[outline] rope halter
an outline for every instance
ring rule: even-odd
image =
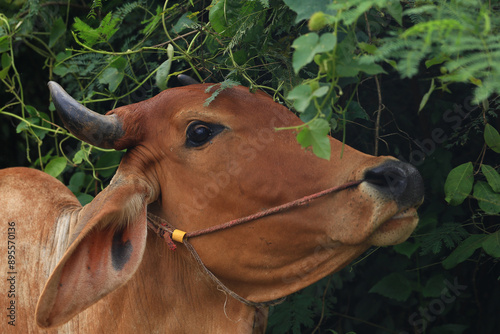
[[[332,193],[350,188],[359,185],[363,180],[358,181],[351,181],[301,198],[240,218],[232,220],[228,222],[191,232],[186,232],[175,228],[162,218],[154,215],[148,212],[148,227],[158,235],[165,240],[170,250],[175,250],[177,246],[174,241],[184,244],[204,272],[225,292],[244,304],[252,307],[261,308],[281,303],[285,298],[280,299],[267,302],[254,302],[246,299],[240,296],[228,288],[206,267],[196,251],[187,239],[189,239],[223,230],[268,216],[287,211],[293,208],[303,206],[316,199]]]

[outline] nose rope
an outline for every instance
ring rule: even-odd
[[[228,222],[191,232],[185,232],[174,228],[164,222],[162,218],[158,217],[152,220],[155,222],[162,221],[161,226],[169,226],[171,230],[166,230],[170,235],[171,240],[174,240],[182,243],[185,238],[191,238],[212,233],[223,230],[271,215],[289,210],[293,208],[305,205],[317,198],[358,185],[364,180],[358,180],[356,181],[351,181],[338,186],[332,187],[327,189],[277,206],[240,218],[232,220]],[[161,237],[165,238],[162,234]]]
[[[187,239],[212,233],[249,222],[274,214],[290,210],[292,208],[302,206],[320,197],[356,186],[365,180],[357,180],[348,182],[292,201],[240,218],[224,223],[207,228],[191,232],[186,232],[175,228],[162,218],[155,215],[149,212],[147,214],[147,225],[151,229],[166,242],[169,249],[173,250],[177,249],[174,240],[184,244],[203,271],[227,294],[246,305],[258,308],[268,307],[283,302],[285,298],[281,298],[276,300],[265,302],[254,302],[246,299],[240,296],[228,288],[207,268],[194,248]]]

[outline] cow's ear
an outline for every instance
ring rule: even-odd
[[[77,223],[72,229],[68,248],[50,276],[39,299],[36,312],[36,319],[39,326],[44,328],[58,326],[68,321],[75,315],[93,304],[128,281],[136,271],[141,262],[145,247],[147,231],[147,211],[148,188],[136,178],[130,177],[116,177],[111,184],[80,212]]]

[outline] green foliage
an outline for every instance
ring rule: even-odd
[[[484,241],[483,239],[482,247],[487,254],[493,257],[499,258],[500,256],[500,231],[490,234]]]
[[[451,205],[458,205],[462,203],[472,190],[473,184],[473,166],[471,162],[469,162],[459,166],[455,168],[449,173],[444,186],[445,190],[446,196],[445,200]]]
[[[490,124],[486,124],[485,127],[484,134],[484,138],[487,145],[494,151],[498,153],[500,153],[500,135],[496,129],[492,126]]]
[[[470,236],[453,251],[442,263],[445,269],[450,269],[471,257],[474,252],[479,248],[480,248],[486,237],[483,235],[479,235],[475,234]]]
[[[295,50],[292,62],[295,72],[298,73],[303,67],[311,62],[316,54],[331,51],[335,48],[336,44],[336,36],[330,33],[326,33],[319,36],[315,33],[308,33],[297,38],[292,45]]]
[[[492,9],[479,1],[457,1],[424,2],[403,12],[417,23],[394,37],[386,38],[385,43],[364,61],[370,62],[374,60],[394,60],[394,65],[403,77],[411,77],[417,74],[423,59],[428,68],[439,65],[442,74],[437,76],[445,88],[450,82],[470,82],[477,87],[474,91],[474,102],[479,103],[494,94],[500,92],[499,76],[500,70],[500,41],[497,30],[500,23],[498,16],[493,14]]]
[[[432,254],[441,254],[443,244],[448,249],[452,249],[463,240],[469,236],[469,234],[465,228],[460,225],[456,223],[444,223],[435,229],[432,234],[428,235],[425,239],[423,239],[420,246],[421,248],[420,253],[421,255]]]
[[[62,180],[84,205],[109,183],[124,152],[99,149],[79,141],[61,127],[45,85],[48,80],[59,81],[69,93],[89,107],[103,113],[119,106],[141,101],[178,84],[175,77],[184,72],[203,82],[212,82],[206,104],[210,104],[221,91],[240,83],[253,90],[261,89],[296,112],[305,124],[279,131],[296,131],[299,144],[324,159],[332,158],[327,133],[366,153],[397,156],[418,166],[426,184],[426,201],[419,211],[420,223],[411,239],[401,245],[376,251],[372,249],[353,265],[292,296],[286,302],[271,309],[268,333],[324,332],[329,333],[427,333],[496,332],[500,321],[486,312],[498,313],[500,240],[499,110],[500,72],[500,7],[497,2],[454,0],[400,2],[392,0],[314,1],[292,0],[135,1],[97,0],[80,4],[31,0],[0,3],[0,135],[5,153],[0,154],[0,167],[22,165],[40,169]],[[456,280],[467,288],[454,294],[450,286]],[[432,314],[437,299],[446,306],[441,314]]]
[[[455,168],[449,173],[445,184],[444,189],[446,195],[445,200],[451,205],[459,205],[469,196],[477,201],[478,207],[486,215],[498,216],[500,213],[500,175],[492,166],[485,164],[481,165],[482,175],[487,181],[478,180],[474,181],[473,166],[472,162],[468,162]],[[445,269],[450,269],[454,267],[458,264],[470,258],[476,250],[482,247],[488,255],[498,258],[497,239],[498,230],[494,233],[489,233],[475,234],[471,235],[465,240],[442,262]],[[500,136],[496,130],[490,125],[486,123],[484,131],[484,138],[487,145],[494,151],[498,153],[496,149],[500,140]]]
[[[96,18],[97,12],[96,14],[96,10],[99,11],[102,7],[102,0],[92,0],[92,3],[87,17],[90,18]]]
[[[317,118],[309,122],[308,122],[307,126],[301,128],[300,132],[297,136],[297,139],[301,145],[305,148],[312,147],[313,153],[320,157],[325,159],[329,159],[331,151],[329,139],[325,136],[329,133],[330,127],[327,121],[323,119]]]
[[[174,49],[170,43],[167,48],[167,51],[168,59],[161,64],[158,68],[158,70],[156,74],[156,84],[160,89],[161,90],[165,90],[167,87],[172,61],[174,53]]]
[[[371,288],[369,292],[376,293],[389,298],[400,301],[406,301],[409,297],[412,291],[412,285],[410,281],[405,277],[399,273],[391,273],[378,282]]]
[[[318,300],[311,297],[303,293],[300,293],[293,295],[276,316],[271,318],[272,320],[268,325],[273,329],[273,333],[280,334],[284,334],[290,332],[294,334],[298,334],[302,333],[302,328],[311,328],[314,324],[313,318],[319,306],[318,304]]]
[[[58,176],[62,173],[66,166],[67,162],[65,158],[63,157],[55,157],[50,160],[50,161],[46,166],[44,170],[46,173],[54,177]]]
[[[484,164],[481,167],[481,169],[483,174],[486,178],[488,183],[491,187],[494,192],[500,192],[500,174],[491,166]]]
[[[210,97],[205,100],[204,106],[209,106],[209,105],[223,90],[240,85],[240,83],[236,81],[229,79],[225,79],[221,84],[215,85],[212,85],[208,87],[207,86],[206,93],[210,93],[211,90],[217,85],[217,89],[214,90]]]
[[[478,205],[485,213],[490,214],[496,214],[500,213],[500,193],[495,192],[490,185],[486,182],[482,181],[478,181],[474,186],[473,197],[478,200]]]
[[[82,39],[85,45],[90,48],[96,44],[106,42],[119,30],[118,26],[120,19],[116,17],[114,18],[112,17],[112,13],[108,13],[103,19],[100,23],[98,28],[94,29],[84,22],[77,17],[73,26],[74,30],[77,31],[78,37]]]

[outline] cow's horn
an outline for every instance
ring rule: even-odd
[[[48,84],[54,105],[66,128],[74,135],[78,138],[92,145],[103,148],[115,148],[115,144],[124,134],[122,121],[115,115],[101,115],[89,109],[82,105],[73,98],[56,82],[50,81]]]
[[[177,77],[179,82],[182,84],[180,85],[186,86],[194,84],[198,84],[201,82],[199,82],[195,79],[187,75],[183,74],[179,74]]]

